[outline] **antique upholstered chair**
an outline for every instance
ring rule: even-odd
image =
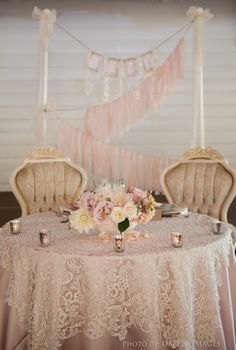
[[[24,162],[16,169],[14,171],[10,177],[10,185],[15,196],[20,205],[22,211],[22,215],[53,210],[70,203],[84,191],[87,181],[87,176],[84,170],[79,166],[72,163],[69,159],[65,157],[63,153],[54,148],[50,147],[51,148],[38,148],[29,154]]]
[[[188,207],[191,211],[206,214],[227,223],[227,211],[236,194],[236,172],[228,163],[222,154],[213,148],[209,147],[205,149],[198,147],[184,153],[177,162],[166,168],[161,177],[161,185],[168,202],[184,207]]]

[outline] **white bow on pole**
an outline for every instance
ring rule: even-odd
[[[50,38],[53,34],[53,25],[56,21],[56,19],[57,13],[55,9],[49,10],[50,9],[45,9],[41,11],[38,7],[35,6],[32,13],[32,18],[39,21],[40,24],[39,29],[41,39],[44,38]]]
[[[56,10],[52,9],[52,10],[45,9],[41,11],[38,7],[34,7],[32,14],[33,19],[39,20],[40,47],[39,48],[39,65],[38,80],[39,78],[38,87],[38,104],[37,108],[36,129],[36,146],[45,146],[46,142],[46,113],[48,110],[47,105],[48,83],[48,55],[49,39],[53,33],[53,25],[56,21]]]
[[[186,15],[192,19],[195,19],[194,23],[193,32],[193,91],[193,116],[192,139],[192,147],[199,145],[203,148],[205,147],[205,137],[204,114],[204,109],[203,86],[203,32],[204,22],[210,20],[213,16],[208,9],[204,9],[200,7],[191,6],[188,11]],[[198,138],[199,132],[200,134]]]

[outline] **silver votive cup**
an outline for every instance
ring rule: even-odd
[[[182,233],[178,232],[172,232],[171,235],[171,242],[173,247],[177,248],[182,247],[183,243],[183,237]]]
[[[46,229],[43,229],[39,231],[39,234],[40,244],[42,247],[46,247],[50,245],[51,243],[51,234],[50,230]]]
[[[123,252],[125,248],[125,240],[123,235],[119,234],[114,236],[114,250],[117,252]]]
[[[12,234],[17,234],[21,232],[21,220],[19,219],[14,219],[10,221],[10,230]]]
[[[215,220],[211,222],[211,233],[214,234],[221,234],[222,232],[222,226],[223,228],[222,222],[218,221],[219,220]]]

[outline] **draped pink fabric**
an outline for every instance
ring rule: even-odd
[[[169,95],[174,88],[178,81],[183,75],[183,55],[184,41],[182,38],[174,50],[167,58],[160,67],[156,68],[150,76],[140,83],[138,87],[133,90],[127,92],[123,95],[113,101],[110,101],[102,105],[94,106],[87,109],[85,117],[85,130],[94,137],[107,142],[112,136],[121,136],[125,130],[147,116],[147,114],[157,108],[165,97]],[[147,57],[142,59],[146,59],[146,69],[149,70],[151,66],[147,60],[151,60],[150,52]]]
[[[107,143],[111,136],[122,136],[123,132],[133,125],[137,124],[146,117],[148,113],[154,110],[158,107],[166,96],[169,95],[183,74],[183,52],[184,42],[182,38],[175,49],[167,58],[160,67],[154,70],[152,74],[138,85],[139,86],[113,101],[87,109],[85,120],[85,131],[75,128],[63,121],[59,122],[57,133],[57,146],[74,160],[81,164],[87,171],[99,176],[110,178],[116,178],[123,177],[131,184],[144,189],[161,190],[160,185],[160,176],[166,166],[174,162],[174,160],[163,157],[153,156],[145,156],[139,153],[129,151]],[[97,70],[101,62],[101,56],[91,53],[91,69]],[[146,70],[151,70],[152,55],[149,53],[142,58],[146,65]],[[110,60],[108,68],[116,75],[117,61]],[[135,62],[126,62],[130,70],[134,69]]]
[[[93,137],[89,134],[80,130],[79,128],[75,128],[66,122],[62,120],[58,122],[57,135],[57,147],[65,153],[70,156],[72,160],[79,163],[88,171],[94,174],[108,178],[125,178],[128,183],[144,189],[157,191],[161,190],[160,185],[160,175],[165,168],[167,166],[176,160],[162,157],[146,155],[136,152],[129,151],[114,145],[107,144]]]

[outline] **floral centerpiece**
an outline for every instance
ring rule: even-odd
[[[70,207],[72,210],[69,219],[71,226],[81,232],[89,233],[89,231],[97,227],[102,231],[106,231],[115,233],[115,231],[124,232],[130,227],[132,227],[138,223],[145,223],[152,219],[155,214],[156,203],[150,192],[146,192],[134,187],[128,187],[127,190],[119,188],[113,188],[107,185],[103,185],[92,191],[85,191],[78,200],[74,201]]]

